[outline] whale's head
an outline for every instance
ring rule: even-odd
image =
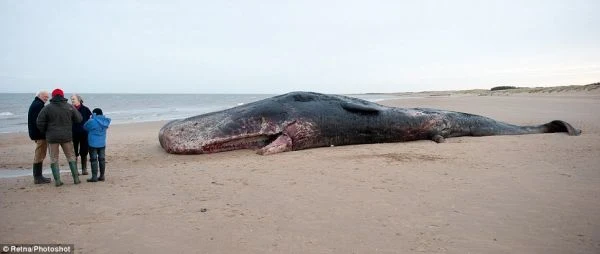
[[[229,111],[221,111],[169,122],[162,127],[159,132],[159,140],[162,147],[167,153],[182,154],[199,154],[220,152],[241,149],[253,149],[263,147],[275,139],[281,134],[285,124],[283,120],[275,120],[267,114],[260,114],[250,115]]]

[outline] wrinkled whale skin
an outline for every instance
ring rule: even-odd
[[[259,149],[258,154],[268,154],[319,147],[392,142],[402,142],[418,140],[432,140],[439,143],[450,137],[469,136],[512,135],[559,132],[565,132],[576,137],[581,131],[572,127],[569,123],[558,120],[537,126],[518,126],[501,122],[482,116],[465,113],[425,108],[405,108],[389,107],[359,99],[340,95],[331,95],[308,92],[292,92],[217,112],[213,112],[170,122],[164,125],[159,132],[159,142],[166,152],[178,154],[198,154],[220,152],[241,149]]]

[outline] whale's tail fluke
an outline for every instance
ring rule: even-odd
[[[568,123],[564,121],[559,120],[555,120],[541,126],[544,126],[546,130],[544,133],[567,132],[569,136],[578,136],[581,134],[581,130],[575,128]]]
[[[577,136],[581,134],[581,130],[575,128],[567,122],[560,120],[555,120],[548,123],[536,126],[520,126],[496,121],[486,117],[472,115],[469,119],[468,129],[467,133],[473,136],[509,135],[535,134],[542,133],[551,133],[564,132],[571,136]]]

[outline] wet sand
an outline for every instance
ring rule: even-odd
[[[73,184],[69,173],[62,174],[64,185],[58,188],[53,185],[34,185],[31,176],[0,178],[0,243],[74,243],[77,253],[154,253],[177,252],[212,253],[600,253],[600,94],[587,94],[488,96],[439,96],[386,101],[381,104],[403,107],[430,107],[484,115],[498,120],[521,125],[536,125],[557,119],[564,120],[583,130],[582,136],[574,137],[562,133],[515,136],[471,137],[450,138],[443,144],[426,141],[318,148],[260,157],[251,149],[206,155],[170,155],[161,149],[157,139],[158,131],[164,122],[115,125],[109,129],[107,175],[107,182],[91,183]],[[29,172],[34,146],[25,134],[0,134],[0,168]],[[62,170],[67,169],[65,158],[61,157]],[[43,168],[50,168],[48,157]]]

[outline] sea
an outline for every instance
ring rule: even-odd
[[[111,118],[113,124],[120,124],[155,121],[178,119],[226,109],[238,106],[274,96],[277,94],[80,94],[83,99],[83,104],[92,110],[96,108],[101,108],[105,116]],[[0,93],[0,133],[10,133],[27,132],[28,109],[36,94],[24,93]],[[351,94],[346,96],[358,98],[373,102],[390,99],[401,98],[391,94]],[[65,95],[70,97],[70,93]]]

